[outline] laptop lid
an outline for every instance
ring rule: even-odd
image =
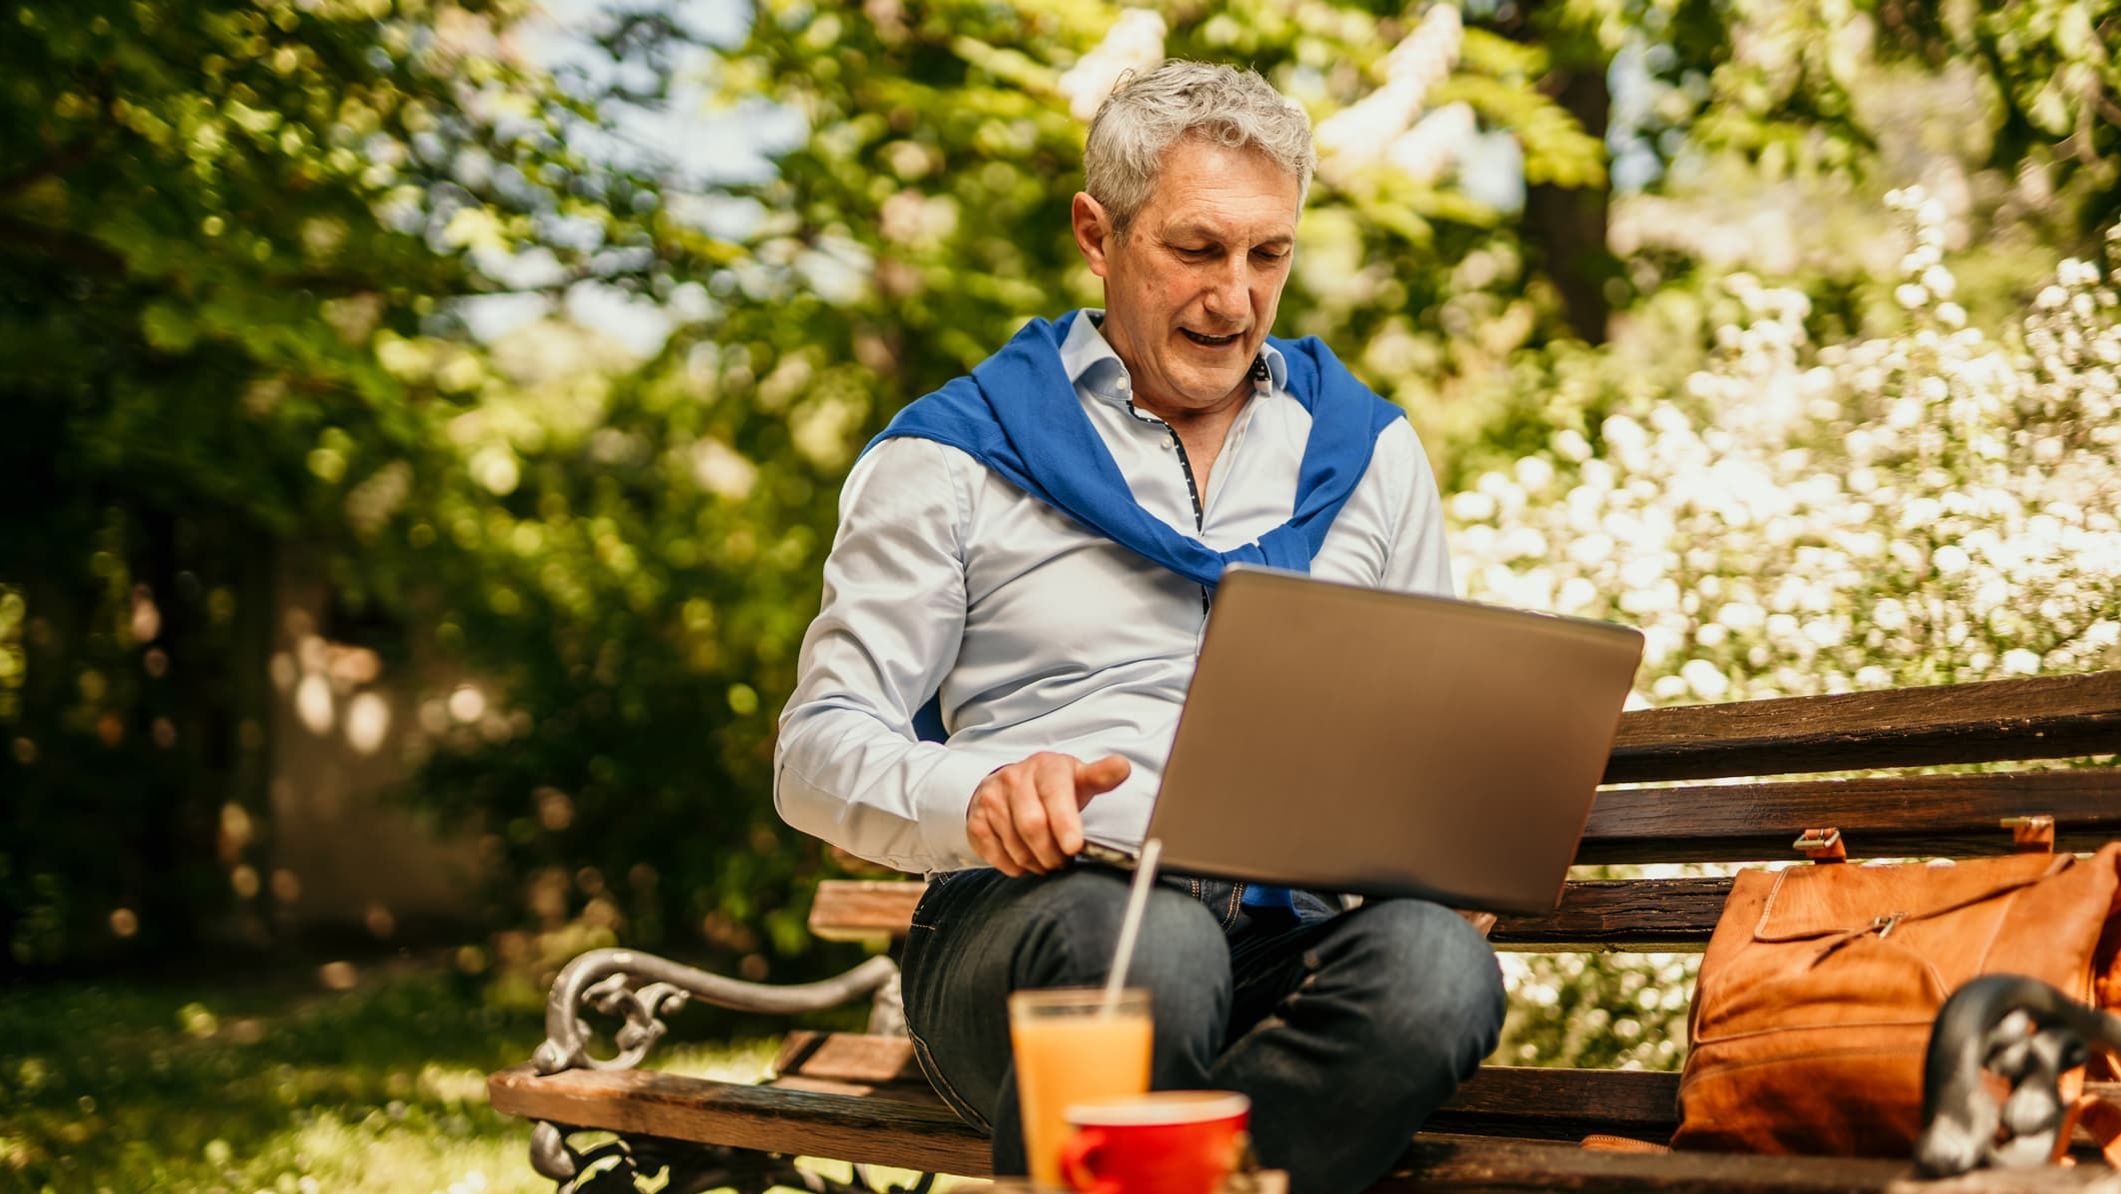
[[[1422,896],[1466,908],[1541,912],[1557,905],[1643,648],[1640,632],[1612,624],[1336,583],[1271,569],[1234,566],[1223,575],[1147,831],[1164,842],[1163,864],[1171,869],[1334,891]]]

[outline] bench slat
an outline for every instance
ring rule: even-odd
[[[653,1071],[575,1071],[540,1079],[523,1066],[491,1076],[489,1093],[496,1111],[578,1127],[644,1133],[671,1139],[763,1149],[797,1155],[831,1156],[932,1171],[977,1175],[987,1173],[987,1138],[961,1122],[926,1088],[871,1093],[864,1084],[807,1076],[782,1079],[782,1084],[751,1086]],[[1614,1132],[1661,1140],[1674,1128],[1677,1074],[1605,1070],[1575,1070],[1485,1066],[1432,1121],[1435,1129],[1570,1139],[1594,1132]],[[836,1033],[840,1052],[892,1052],[888,1039]]]
[[[2096,673],[1630,711],[1623,714],[1604,778],[1607,784],[2072,757],[2121,751],[2121,670]]]
[[[771,1069],[781,1080],[798,1077],[868,1084],[917,1083],[925,1087],[927,1082],[918,1067],[910,1038],[848,1033],[828,1033],[800,1030],[788,1033]]]
[[[818,884],[807,921],[809,930],[820,939],[838,941],[895,938],[905,935],[925,884],[919,880],[827,880]]]
[[[488,1093],[497,1112],[560,1124],[807,1156],[824,1156],[976,1177],[989,1171],[985,1136],[966,1125],[926,1089],[871,1093],[865,1086],[815,1077],[792,1077],[775,1086],[751,1086],[657,1071],[571,1071],[540,1078],[524,1066],[488,1078]],[[1433,1121],[1437,1129],[1456,1130],[1478,1126],[1525,1137],[1575,1139],[1590,1132],[1623,1132],[1656,1140],[1671,1132],[1677,1073],[1486,1066]],[[860,1052],[881,1038],[841,1034],[850,1052]]]
[[[1568,884],[1561,907],[1550,913],[1502,915],[1489,938],[1504,948],[1556,949],[1574,946],[1590,950],[1700,949],[1713,929],[1730,886],[1729,878],[1581,881]],[[884,938],[904,935],[921,886],[918,881],[833,883],[820,884],[811,916],[813,927],[828,916],[838,937]],[[871,890],[848,892],[844,900],[838,888],[859,886]]]
[[[1741,861],[1791,858],[1790,841],[1806,827],[1838,825],[1853,857],[1974,856],[2009,852],[2012,843],[1998,822],[2005,816],[2044,812],[2057,818],[2058,849],[2090,849],[2121,834],[2121,767],[1998,774],[1870,778],[1620,789],[1600,792],[1576,860],[1581,864]],[[818,886],[808,920],[811,932],[827,940],[878,940],[904,936],[923,888],[918,880],[827,881]],[[1523,917],[1512,917],[1513,929],[1497,934],[1498,943],[1563,940],[1581,928],[1535,927]]]
[[[1416,1138],[1404,1160],[1405,1171],[1370,1188],[1367,1194],[1426,1194],[1443,1191],[1480,1192],[1565,1189],[1580,1194],[2034,1194],[2110,1187],[2114,1171],[2097,1164],[2024,1170],[1988,1170],[1938,1182],[1919,1181],[1909,1162],[1892,1160],[1687,1153],[1633,1154],[1588,1150],[1557,1143],[1424,1133]]]
[[[988,1172],[988,1141],[937,1101],[839,1095],[714,1081],[650,1071],[577,1071],[541,1078],[520,1066],[490,1076],[491,1105],[502,1113],[568,1125],[809,1156],[828,1156],[925,1171],[984,1177]],[[1404,1194],[1432,1190],[1570,1189],[1584,1191],[1785,1191],[1795,1194],[1904,1190],[1909,1194],[1990,1194],[2083,1189],[2087,1178],[2110,1179],[2112,1172],[2097,1166],[1979,1174],[1952,1182],[1900,1187],[1909,1167],[1894,1161],[1675,1154],[1650,1156],[1593,1152],[1555,1143],[1430,1131],[1415,1138],[1406,1161],[1419,1168],[1419,1181],[1403,1173],[1372,1189],[1371,1194]],[[1554,1132],[1621,1131],[1652,1140],[1669,1132],[1676,1074],[1487,1067],[1433,1123],[1438,1130],[1485,1112],[1497,1128]],[[1592,1107],[1614,1112],[1600,1121],[1589,1119]]]
[[[2011,836],[1998,825],[2003,817],[2045,813],[2056,818],[2059,849],[2091,848],[2121,834],[2121,768],[2106,767],[1998,774],[1892,777],[1621,789],[1600,791],[1576,859],[1580,865],[1707,861],[1746,861],[1793,858],[1789,843],[1805,828],[1832,825],[1842,829],[1851,856],[1892,857],[1930,855],[1959,857],[2010,852]]]
[[[1512,1134],[1581,1137],[1594,1121],[1599,1129],[1662,1138],[1676,1126],[1677,1073],[1661,1072],[1488,1066],[1462,1087],[1436,1123],[1452,1131],[1494,1126]],[[875,1087],[891,1084],[928,1086],[919,1071],[909,1038],[846,1033],[790,1032],[774,1068],[781,1085],[832,1082]]]
[[[725,1145],[793,1155],[824,1156],[931,1172],[981,1176],[989,1170],[988,1140],[961,1121],[940,1101],[869,1097],[714,1081],[653,1071],[571,1071],[543,1078],[521,1065],[494,1073],[488,1083],[491,1105],[501,1113],[577,1127],[656,1136],[668,1139]]]
[[[1703,949],[1719,918],[1733,881],[1727,877],[1695,877],[1671,879],[1578,881],[1567,884],[1561,906],[1550,913],[1500,915],[1489,939],[1503,948],[1542,950],[1582,950],[1588,952],[1696,950]]]

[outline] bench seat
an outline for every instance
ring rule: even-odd
[[[2055,849],[2084,850],[2121,835],[2121,770],[2110,756],[2121,751],[2121,670],[2090,674],[1625,712],[1576,861],[1591,866],[1796,860],[1792,840],[1812,829],[1836,828],[1849,857],[1974,857],[2018,849],[2014,820],[2051,817]],[[684,1148],[716,1160],[687,1174],[687,1191],[734,1184],[747,1191],[794,1179],[784,1158],[810,1156],[972,1176],[987,1172],[988,1142],[949,1112],[920,1077],[898,1013],[895,972],[884,958],[811,988],[753,986],[628,953],[556,984],[547,1021],[553,1036],[534,1063],[490,1077],[494,1108],[537,1122],[532,1160],[568,1192],[585,1190],[581,1157],[563,1144],[568,1130],[607,1130],[639,1144],[638,1175],[648,1182]],[[1675,1128],[1678,1074],[1485,1066],[1412,1142],[1401,1171],[1374,1190],[1967,1191],[2121,1189],[2121,1176],[2102,1165],[1973,1173],[1943,1182],[1915,1182],[1910,1164],[1896,1161],[1600,1152],[1572,1146],[1591,1133],[1661,1141]],[[629,1017],[620,1045],[639,1054],[662,1032],[656,1009],[676,989],[715,1003],[783,1013],[877,995],[870,1034],[792,1033],[765,1085],[737,1085],[653,1071],[582,1069],[580,1003]],[[1728,877],[1592,878],[1572,880],[1552,912],[1500,916],[1489,935],[1499,949],[1588,951],[1701,950],[1731,889]],[[886,948],[905,937],[922,883],[856,880],[820,884],[808,920],[815,936]],[[1930,769],[1957,764],[2021,764],[2013,769],[1936,775]],[[802,1178],[812,1189],[855,1189]]]
[[[2099,1166],[1974,1174],[1942,1182],[1919,1182],[1907,1162],[1689,1154],[1643,1155],[1584,1150],[1570,1140],[1590,1130],[1656,1137],[1670,1133],[1677,1074],[1487,1066],[1411,1145],[1400,1172],[1371,1193],[1553,1189],[1584,1191],[1786,1191],[1792,1194],[1870,1191],[1980,1192],[2080,1190],[2121,1186],[2114,1173]],[[795,1155],[856,1156],[871,1164],[976,1177],[988,1174],[988,1142],[928,1092],[925,1082],[870,1083],[816,1078],[826,1089],[806,1089],[800,1076],[759,1084],[732,1083],[652,1071],[575,1071],[544,1077],[523,1065],[494,1074],[488,1084],[494,1108],[508,1115],[626,1134]],[[904,1045],[903,1039],[834,1034],[846,1054],[884,1053],[874,1045]],[[818,1044],[818,1034],[796,1034],[791,1043],[800,1049]],[[1514,1134],[1526,1131],[1568,1138],[1542,1139]],[[874,1075],[864,1066],[845,1077]]]

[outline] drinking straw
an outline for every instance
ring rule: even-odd
[[[1136,865],[1134,877],[1116,949],[1116,954],[1104,993],[1103,1012],[1108,1015],[1114,1012],[1124,984],[1128,966],[1153,881],[1161,846],[1160,839],[1150,838],[1144,844]]]

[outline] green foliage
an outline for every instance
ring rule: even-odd
[[[2074,214],[2080,234],[2121,220],[2121,62],[2114,49],[2121,41],[2121,4],[2110,0],[2039,0],[2005,5],[1877,6],[1880,40],[1885,51],[1933,64],[1961,59],[1980,72],[1996,106],[1993,145],[1988,166],[2012,172],[2028,164],[2052,171],[2056,210],[2065,217]]]
[[[295,977],[203,984],[48,984],[0,993],[0,1191],[69,1190],[343,1192],[455,1191],[470,1194],[551,1190],[526,1163],[527,1129],[487,1107],[483,1077],[496,1068],[520,1063],[543,1037],[535,1014],[498,1012],[481,1001],[476,981],[422,968],[369,978],[354,990],[334,994]],[[743,1081],[758,1077],[771,1057],[770,1041],[673,1045],[659,1052],[658,1064],[683,1072]],[[672,1024],[685,1037],[699,1027],[688,1016]]]
[[[1677,1070],[1685,1054],[1687,1011],[1700,956],[1675,954],[1603,955],[1530,953],[1505,955],[1502,959],[1512,998],[1502,1040],[1491,1060],[1498,1064]]]
[[[707,952],[757,978],[823,967],[802,931],[803,890],[837,863],[779,824],[768,802],[772,737],[833,530],[837,485],[861,444],[900,406],[982,358],[1024,319],[1098,300],[1066,229],[1088,107],[1119,68],[1161,52],[1253,65],[1311,112],[1327,147],[1278,331],[1320,335],[1420,423],[1453,490],[1550,451],[1559,430],[1602,453],[1608,417],[1678,392],[1737,316],[1709,235],[1683,236],[1752,189],[1788,182],[1846,238],[1794,266],[1818,342],[1865,334],[1891,306],[1896,273],[1850,249],[1884,234],[1864,218],[1910,137],[1886,101],[1910,80],[1969,94],[1966,232],[1988,264],[1961,273],[1975,317],[2022,307],[2030,272],[2114,211],[2111,13],[2057,2],[1989,10],[1858,6],[1858,21],[1815,6],[1637,0],[1458,9],[1363,0],[1239,0],[1138,13],[1095,0],[761,3],[741,43],[713,50],[703,70],[717,105],[801,118],[765,180],[708,185],[598,149],[624,113],[668,103],[691,39],[676,7],[635,6],[595,19],[594,40],[636,71],[553,79],[514,50],[525,10],[513,2],[194,0],[172,6],[100,1],[13,8],[0,53],[0,349],[0,790],[0,966],[187,946],[200,934],[257,939],[273,921],[267,753],[276,584],[320,577],[335,594],[324,633],[377,649],[387,670],[427,681],[429,747],[407,796],[485,837],[502,920],[574,944],[613,939]],[[1605,145],[1552,91],[1564,74],[1599,78],[1620,53],[1635,54],[1653,92],[1632,130],[1664,170],[1635,208],[1650,213],[1603,292],[1623,311],[1609,346],[1576,342],[1562,304],[1569,246],[1473,193],[1447,160],[1452,122],[1512,143],[1528,183],[1598,196],[1609,184]],[[669,337],[641,360],[563,318],[563,298],[626,295],[670,322]],[[472,336],[479,297],[520,295],[544,314],[506,336]],[[441,696],[465,680],[487,695],[462,717]],[[526,966],[551,961],[513,937]]]
[[[655,598],[607,547],[652,471],[631,478],[584,453],[598,410],[557,436],[533,411],[565,407],[568,394],[531,402],[463,333],[461,299],[504,288],[487,269],[514,252],[542,262],[537,290],[553,293],[584,279],[625,287],[688,262],[701,237],[667,222],[640,180],[568,147],[587,111],[508,53],[500,35],[518,15],[511,4],[339,3],[21,6],[0,54],[0,136],[11,171],[0,183],[0,384],[12,418],[0,455],[0,583],[7,585],[7,668],[0,678],[8,801],[0,875],[0,965],[186,944],[202,928],[256,938],[264,921],[259,884],[226,878],[257,859],[260,842],[224,830],[265,818],[265,666],[280,572],[323,572],[341,609],[397,664],[432,648],[446,658],[509,666],[530,604],[509,594],[521,566],[516,511],[557,523],[549,562],[637,610]],[[579,482],[518,490],[509,432],[538,436]],[[528,633],[573,655],[545,671],[569,693],[584,682],[568,665],[605,648],[574,634]],[[568,702],[531,691],[530,706],[564,716]],[[596,743],[574,760],[579,774],[608,746]]]

